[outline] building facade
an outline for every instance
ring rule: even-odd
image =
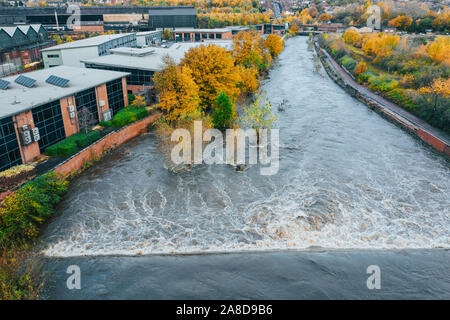
[[[60,66],[58,67],[30,72],[25,75],[4,78],[0,80],[0,130],[0,171],[7,169],[18,164],[29,163],[44,153],[46,148],[80,131],[81,124],[78,116],[83,108],[87,108],[93,120],[92,125],[110,118],[122,108],[128,105],[126,86],[126,79],[127,73]]]
[[[87,59],[100,56],[108,55],[111,49],[122,47],[136,47],[136,34],[130,33],[121,34],[103,35],[76,41],[69,42],[42,50],[42,55],[45,68],[49,68],[62,65],[78,67],[82,67],[83,65],[80,61],[83,59]]]
[[[136,37],[137,47],[144,47],[158,44],[162,41],[163,31],[164,30],[157,30],[153,31],[139,32],[136,33]]]
[[[213,40],[232,39],[232,30],[229,28],[204,29],[185,28],[177,28],[173,31],[176,42],[196,42],[208,40]]]

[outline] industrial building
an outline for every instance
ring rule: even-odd
[[[50,46],[54,45],[54,41],[49,41],[47,31],[39,24],[34,24],[32,25],[8,26],[0,26],[0,76],[6,75],[18,71],[22,65],[41,60],[41,50]]]
[[[39,70],[20,75],[0,79],[0,171],[16,165],[32,161],[42,154],[46,148],[79,131],[80,127],[78,115],[85,106],[93,117],[93,123],[109,119],[119,110],[128,104],[126,88],[126,77],[129,73],[60,66],[53,68]]]
[[[285,33],[286,29],[285,25],[279,24],[262,24],[258,25],[255,25],[256,29],[260,35],[269,34],[276,34],[280,36],[281,36]]]
[[[122,47],[137,47],[136,34],[128,33],[126,34],[121,34],[103,35],[76,41],[65,43],[42,50],[42,55],[45,68],[49,68],[62,65],[80,67],[84,65],[79,60],[92,58],[105,55],[108,55],[111,49]]]
[[[197,14],[194,7],[176,6],[123,6],[108,6],[94,7],[84,6],[80,7],[81,19],[81,26],[78,31],[94,31],[99,32],[112,30],[117,31],[126,31],[130,25],[137,25],[141,20],[145,20],[147,25],[149,25],[151,30],[158,28],[191,27],[197,27]],[[0,16],[0,24],[28,23],[31,24],[38,23],[43,24],[46,28],[51,29],[61,28],[66,29],[67,21],[72,13],[68,12],[67,7],[62,6],[60,7],[6,7],[1,9]]]
[[[233,32],[231,28],[202,29],[187,28],[177,28],[173,31],[176,42],[197,42],[206,40],[225,39],[232,39]]]
[[[161,71],[164,67],[163,58],[168,54],[177,64],[182,60],[186,52],[193,48],[203,45],[207,45],[212,44],[223,47],[228,50],[232,49],[233,45],[232,40],[213,40],[215,41],[195,42],[188,42],[169,44],[168,48],[160,47],[152,47],[139,49],[133,48],[120,48],[111,50],[112,55],[82,60],[86,67],[88,68],[126,72],[130,75],[127,76],[127,87],[128,93],[147,95],[149,102],[155,101],[156,97],[153,88],[154,84],[152,79],[155,72]]]
[[[185,27],[192,28],[197,28],[198,24],[197,15],[196,9],[192,6],[181,7],[180,5],[176,7],[153,7],[149,9],[149,25],[150,29],[165,28],[181,28]]]

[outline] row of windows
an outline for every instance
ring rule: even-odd
[[[89,68],[107,70],[123,72],[132,73],[126,77],[128,85],[138,85],[153,86],[153,78],[154,72],[152,71],[141,70],[135,69],[115,67],[107,66],[103,66],[92,64],[86,64],[86,67]]]
[[[33,109],[32,110],[33,119],[35,127],[38,127],[40,135],[39,146],[40,152],[43,153],[46,148],[64,139],[65,139],[65,135],[64,124],[59,100],[45,104]]]
[[[118,79],[106,83],[108,100],[110,110],[112,110],[112,114],[115,115],[118,111],[124,107],[124,99],[123,92],[122,79]]]
[[[99,45],[98,49],[98,53],[100,57],[101,56],[109,54],[109,50],[114,48],[123,47],[136,47],[137,45],[136,38],[135,34],[131,35],[125,36],[119,38],[108,41],[103,44]]]
[[[0,120],[0,171],[6,170],[11,167],[22,163],[19,146],[12,117],[7,117]]]

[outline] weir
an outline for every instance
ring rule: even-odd
[[[189,171],[174,174],[165,169],[157,138],[152,132],[128,142],[74,180],[67,195],[59,207],[59,216],[51,222],[44,234],[44,253],[50,257],[72,257],[76,256],[170,254],[288,250],[316,248],[341,249],[390,249],[450,247],[448,218],[450,213],[450,172],[448,162],[402,130],[350,96],[330,79],[323,69],[316,71],[305,37],[288,39],[285,48],[262,88],[273,103],[287,100],[278,116],[280,159],[278,173],[270,176],[260,175],[260,164],[251,165],[239,173],[228,165],[196,165]]]

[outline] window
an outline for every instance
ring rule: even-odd
[[[222,39],[222,34],[221,33],[217,33],[216,35],[216,39]]]
[[[7,117],[0,120],[0,171],[6,170],[11,167],[22,163],[21,155],[12,117]]]
[[[215,34],[211,33],[207,36],[209,36],[209,39],[214,39],[214,35]]]
[[[126,68],[114,67],[97,65],[93,64],[86,64],[87,68],[99,69],[132,73],[126,77],[127,81],[127,85],[151,86],[154,84],[152,79],[155,72],[151,71],[143,70]]]
[[[47,57],[50,58],[59,58],[59,54],[48,54]]]
[[[114,116],[118,111],[124,107],[124,100],[122,83],[122,79],[118,79],[106,83],[108,100],[109,108],[112,112]]]
[[[79,116],[81,111],[84,107],[86,107],[92,115],[92,119],[93,119],[92,125],[93,125],[99,122],[99,117],[98,112],[97,101],[96,97],[95,88],[91,88],[75,94],[75,99],[77,111],[77,115]],[[80,117],[77,118],[80,120]]]
[[[34,125],[39,128],[40,137],[39,144],[39,148],[42,154],[46,148],[62,140],[66,137],[64,127],[60,104],[59,100],[51,102],[32,109],[32,113],[33,117]]]

